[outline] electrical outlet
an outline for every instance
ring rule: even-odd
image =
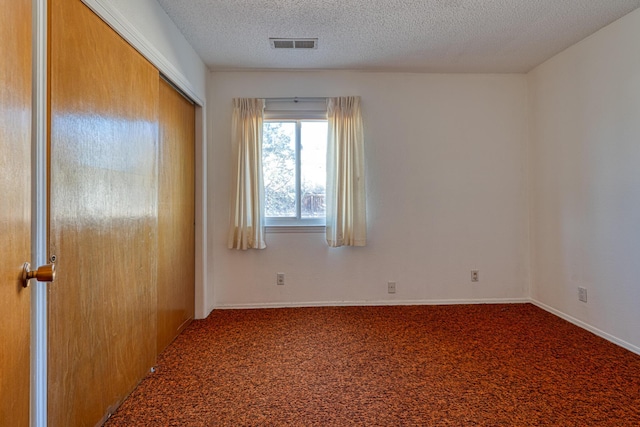
[[[578,287],[578,300],[582,302],[587,302],[587,289],[583,287]]]
[[[388,283],[388,293],[391,294],[395,294],[396,292],[396,282],[390,281]]]
[[[471,270],[471,282],[479,282],[479,270]]]
[[[277,285],[285,285],[285,274],[283,273],[277,273]]]

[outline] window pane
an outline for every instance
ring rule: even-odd
[[[301,126],[301,213],[302,218],[316,218],[325,216],[326,160],[327,125],[327,121],[312,121],[306,122],[302,121]]]
[[[265,217],[296,217],[296,196],[295,192],[296,182],[295,149],[296,122],[265,122],[263,126],[263,172],[265,196]]]

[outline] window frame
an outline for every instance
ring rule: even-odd
[[[327,122],[326,110],[322,111],[306,111],[302,110],[288,111],[271,111],[265,110],[263,122],[295,123],[295,154],[296,158],[295,162],[296,180],[295,186],[296,192],[296,217],[270,217],[265,214],[264,218],[265,224],[265,228],[267,232],[324,232],[326,225],[326,217],[316,218],[302,218],[301,212],[302,210],[301,201],[302,173],[301,149],[302,145],[301,136],[301,126],[302,122]]]

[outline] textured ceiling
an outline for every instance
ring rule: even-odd
[[[639,0],[287,0],[157,0],[209,67],[215,70],[244,69],[347,69],[426,72],[526,72],[552,56],[640,6]],[[269,37],[319,38],[317,50],[275,50],[270,47]]]

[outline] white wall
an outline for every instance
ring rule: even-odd
[[[636,10],[536,68],[529,75],[531,143],[532,298],[561,314],[635,351],[640,352],[640,145],[640,10]],[[577,300],[577,286],[588,288],[588,303],[582,303]]]
[[[208,299],[209,307],[358,303],[413,303],[527,299],[529,283],[527,161],[527,120],[526,79],[524,75],[444,75],[327,71],[323,72],[212,72],[209,81],[210,134],[209,181],[211,203],[209,210],[210,238],[209,259],[212,277],[213,299]],[[231,98],[236,97],[330,96],[361,95],[365,130],[368,206],[368,247],[328,249],[322,234],[268,234],[266,250],[235,251],[226,248],[229,206]],[[470,269],[480,269],[480,283],[470,283]],[[397,294],[387,295],[387,280],[397,281]],[[286,273],[286,286],[276,286],[276,272]]]

